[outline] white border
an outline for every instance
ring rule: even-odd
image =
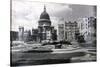
[[[0,0],[0,67],[8,67],[10,63],[10,0]],[[97,47],[98,51],[97,49],[98,53],[97,51],[98,56],[97,54],[98,61],[97,62],[93,62],[89,63],[90,62],[83,63],[85,62],[81,63],[75,63],[61,64],[46,65],[39,65],[36,67],[41,67],[39,66],[44,67],[50,67],[48,66],[53,67],[63,67],[61,66],[66,67],[66,66],[69,67],[77,67],[75,66],[80,67],[81,66],[82,67],[86,67],[84,66],[88,67],[92,66],[90,67],[99,67],[100,59],[99,61],[100,57],[99,59],[100,55],[100,40],[99,42],[100,38],[100,29],[99,31],[100,27],[100,1],[98,0],[31,0],[34,1],[49,2],[64,3],[73,4],[77,4],[92,5],[97,5],[97,10],[98,8],[97,13]]]

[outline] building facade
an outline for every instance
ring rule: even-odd
[[[31,30],[25,30],[24,33],[24,41],[23,39],[24,42],[33,41],[32,37]]]
[[[76,39],[76,34],[80,33],[79,32],[78,25],[77,27],[77,22],[75,20],[74,22],[68,21],[70,22],[65,22],[65,39],[69,41],[75,41]]]
[[[83,35],[85,40],[89,39],[88,38],[88,18],[79,18],[78,21],[78,26],[80,33],[80,35]]]
[[[13,41],[18,40],[18,32],[16,31],[10,31],[10,41]]]
[[[52,35],[57,33],[53,32],[55,31],[54,26],[51,26],[51,22],[49,14],[46,12],[46,7],[44,5],[44,11],[41,13],[40,18],[38,22],[38,34],[40,43],[42,41],[48,40],[47,41],[53,40],[56,39],[52,37],[57,37]]]
[[[76,39],[76,34],[79,33],[79,30],[77,26],[77,22],[76,21],[74,22],[68,21],[70,22],[63,22],[62,24],[58,24],[58,32],[59,40],[63,40],[72,41]]]
[[[93,40],[97,38],[95,38],[96,32],[96,26],[95,28],[96,24],[96,18],[94,17],[89,17],[88,20],[88,34],[89,38],[88,36],[89,40]]]
[[[36,42],[38,42],[39,37],[38,36],[38,29],[32,29],[32,33],[31,37],[32,35],[32,40]]]
[[[30,31],[31,30],[26,30],[25,32],[24,27],[19,27],[19,33],[18,34],[20,35],[18,36],[20,41],[34,41],[38,42],[47,41],[52,41],[57,40],[57,30],[53,28],[55,27],[53,26],[51,26],[51,22],[49,14],[46,12],[46,8],[44,5],[44,11],[41,13],[40,18],[38,22],[38,28],[37,29],[33,29]]]
[[[18,36],[19,39],[17,40],[22,41],[24,40],[24,27],[19,27],[19,31]]]
[[[81,35],[83,35],[85,40],[88,41],[92,41],[94,38],[95,40],[94,35],[96,32],[96,18],[94,17],[87,17],[85,18],[79,18],[78,20],[78,24],[79,30]]]
[[[65,39],[64,34],[64,24],[58,24],[58,40],[60,41]]]

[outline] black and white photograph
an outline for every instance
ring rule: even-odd
[[[10,60],[10,66],[14,67],[19,66],[28,66],[54,64],[62,64],[62,63],[66,64],[71,63],[90,62],[96,62],[97,58],[97,16],[97,6],[95,5],[74,4],[63,3],[45,2],[41,2],[29,0],[11,0],[11,4],[10,13],[11,11],[10,17],[11,21],[10,22]]]

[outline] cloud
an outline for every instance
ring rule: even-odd
[[[50,16],[51,19],[52,17],[51,21],[53,22],[52,25],[56,25],[59,21],[56,19],[62,17],[63,16],[70,11],[72,11],[71,7],[70,9],[68,5],[58,4],[51,3],[47,3],[35,2],[29,1],[25,0],[27,1],[21,0],[22,1],[18,0],[13,0],[12,3],[12,22],[13,20],[12,25],[13,30],[18,30],[19,25],[20,26],[23,26],[28,29],[33,28],[37,28],[38,24],[38,22],[40,15],[43,11],[44,5],[46,5],[46,8],[47,12]],[[63,13],[65,14],[62,14]]]
[[[57,28],[57,24],[60,23],[61,20],[59,19],[64,18],[65,20],[69,20],[73,19],[72,20],[82,16],[82,17],[89,16],[93,16],[93,6],[89,6],[77,5],[71,5],[65,4],[61,3],[63,4],[56,3],[52,3],[36,2],[28,0],[12,0],[12,29],[14,30],[18,30],[19,25],[20,26],[24,26],[26,29],[37,28],[38,24],[38,22],[40,15],[43,11],[44,5],[46,5],[46,10],[47,12],[50,16],[52,23],[53,27],[54,25],[56,29]]]

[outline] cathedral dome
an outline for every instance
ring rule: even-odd
[[[40,18],[41,19],[45,19],[50,20],[49,14],[46,12],[46,9],[44,5],[44,11],[41,13]]]
[[[47,12],[43,12],[42,14],[41,12],[40,19],[46,19],[50,20],[49,16]]]

